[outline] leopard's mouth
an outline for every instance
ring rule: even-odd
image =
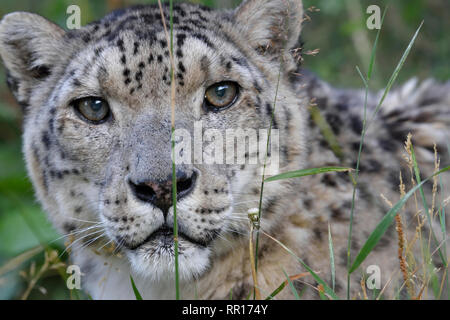
[[[150,235],[141,242],[127,248],[133,251],[136,250],[147,244],[152,244],[157,247],[166,248],[168,249],[174,247],[174,233],[173,228],[164,225],[150,234]],[[182,232],[178,231],[178,239],[181,240],[187,241],[202,247],[207,247],[209,242],[195,239],[189,236]]]

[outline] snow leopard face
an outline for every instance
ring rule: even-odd
[[[139,6],[115,12],[80,29],[67,32],[37,15],[25,13],[15,13],[5,16],[0,25],[0,53],[7,69],[10,87],[26,112],[24,128],[24,151],[28,169],[39,199],[56,227],[63,233],[75,235],[73,249],[88,246],[100,251],[112,244],[127,256],[133,269],[149,279],[172,277],[174,266],[171,136],[171,79],[170,46],[158,6]],[[174,99],[175,127],[190,137],[201,136],[205,141],[182,144],[177,140],[175,157],[188,159],[176,166],[178,239],[181,278],[187,280],[200,276],[212,266],[216,257],[230,250],[248,231],[247,210],[258,206],[262,163],[249,164],[255,153],[245,149],[245,162],[208,163],[195,157],[195,148],[207,149],[215,134],[226,138],[227,130],[239,130],[238,138],[248,130],[268,129],[271,125],[279,134],[279,170],[299,169],[303,164],[304,107],[302,98],[297,97],[289,81],[290,72],[296,68],[289,50],[296,45],[300,30],[302,12],[300,0],[249,0],[233,11],[215,11],[192,4],[175,4],[173,16],[173,51],[175,94]],[[263,207],[265,211],[264,228],[269,231],[279,225],[284,212],[273,204],[291,190],[289,184],[273,182],[265,187]],[[170,19],[168,7],[163,6],[164,19],[167,25]],[[246,140],[232,139],[233,150]]]

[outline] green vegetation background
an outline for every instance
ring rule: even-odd
[[[367,70],[365,62],[369,61],[371,46],[377,30],[367,30],[365,22],[368,16],[365,12],[366,7],[374,3],[383,9],[388,3],[389,7],[377,51],[375,77],[372,87],[379,88],[387,80],[414,32],[422,20],[425,20],[422,30],[404,67],[400,74],[398,82],[402,82],[413,76],[423,79],[432,77],[445,81],[450,78],[450,45],[448,34],[450,27],[450,0],[397,0],[393,1],[367,0],[304,0],[306,12],[310,18],[304,24],[303,32],[304,48],[306,52],[320,49],[318,54],[304,56],[304,65],[324,79],[337,86],[362,87],[361,81],[355,69],[355,64]],[[59,237],[47,221],[44,214],[34,199],[32,187],[27,177],[21,153],[21,116],[20,109],[6,87],[3,65],[0,69],[0,268],[12,258],[40,243],[48,243]],[[81,7],[82,25],[98,19],[114,8],[137,3],[155,3],[155,0],[39,0],[2,0],[0,6],[0,17],[14,11],[27,11],[40,14],[64,27],[66,19],[66,10],[69,5],[76,4]],[[37,286],[45,289],[31,291],[30,299],[62,299],[69,298],[69,294],[61,277],[56,273],[50,273],[39,282]],[[29,268],[29,262],[12,271],[0,276],[0,299],[18,299],[25,289],[26,283],[19,274],[20,269]],[[231,8],[240,3],[240,0],[193,0],[208,6]],[[43,260],[42,254],[35,259],[38,266]],[[53,241],[52,246],[62,248],[62,243]]]

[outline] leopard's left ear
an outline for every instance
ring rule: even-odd
[[[4,16],[0,22],[0,55],[7,70],[8,78],[7,77],[8,84],[19,103],[26,104],[32,89],[51,73],[53,67],[56,63],[64,48],[62,44],[62,39],[65,33],[63,29],[39,15],[25,12],[15,12]]]
[[[303,17],[303,11],[302,0],[245,0],[239,7],[235,9],[234,16],[235,21],[240,25],[253,48],[259,51],[265,52],[267,51],[277,53],[284,49],[292,49],[297,43],[299,39]]]

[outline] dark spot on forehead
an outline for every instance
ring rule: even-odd
[[[177,49],[176,51],[176,55],[178,58],[182,58],[183,57],[183,53],[182,53],[181,49]]]
[[[186,38],[186,34],[182,33],[180,33],[176,35],[176,39],[177,41],[176,43],[178,47],[182,47],[184,44]]]
[[[206,44],[209,48],[214,49],[215,49],[215,47],[211,42],[208,37],[203,34],[197,33],[195,33],[191,36],[201,41]]]
[[[182,62],[180,60],[178,64],[179,69],[183,74],[186,70]]]
[[[78,87],[81,86],[81,82],[77,79],[75,79],[77,78],[73,79],[73,85]]]
[[[139,49],[139,44],[138,42],[134,42],[133,56],[134,55],[136,55],[138,53]]]
[[[98,47],[100,48],[95,48],[94,51],[95,56],[99,56],[100,54],[104,49],[103,47]]]
[[[88,34],[87,34],[83,36],[82,39],[82,40],[86,43],[90,42],[91,38],[92,37]]]
[[[231,59],[237,64],[241,66],[248,67],[248,64],[246,60],[242,57],[232,57]]]
[[[124,45],[124,41],[121,39],[120,38],[117,42],[117,46],[118,46],[120,51],[123,52],[125,51]]]

